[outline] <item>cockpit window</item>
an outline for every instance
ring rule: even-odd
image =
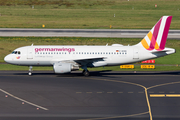
[[[13,51],[12,54],[21,54],[21,52],[19,51]]]
[[[15,51],[14,51],[10,54],[15,54]]]

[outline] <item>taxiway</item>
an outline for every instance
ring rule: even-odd
[[[71,74],[57,75],[50,71],[34,71],[33,76],[28,76],[26,71],[0,71],[0,119],[12,120],[13,119],[39,119],[37,120],[46,119],[77,119],[82,120],[92,119],[96,120],[103,119],[116,119],[141,120],[172,119],[179,119],[180,117],[179,110],[180,112],[180,71],[172,72],[114,72],[108,71],[92,72],[90,77],[83,77],[80,72],[74,72]]]

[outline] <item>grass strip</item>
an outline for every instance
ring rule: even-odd
[[[47,0],[0,0],[0,28],[42,28],[43,23],[45,26],[45,28],[67,28],[86,29],[84,28],[91,29],[109,29],[111,24],[113,29],[124,29],[128,28],[133,29],[150,29],[162,16],[167,15],[172,15],[173,17],[171,27],[171,29],[180,29],[180,23],[179,19],[180,19],[179,13],[180,5],[180,0],[128,0],[69,0],[57,0],[53,1]],[[154,7],[156,3],[157,7]]]

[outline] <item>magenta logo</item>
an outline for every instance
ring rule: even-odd
[[[19,56],[17,57],[16,58],[16,59],[20,59],[20,56]]]
[[[52,52],[57,51],[64,51],[71,52],[75,51],[75,48],[66,48],[62,47],[64,48],[35,48],[35,52],[39,52],[50,51]]]

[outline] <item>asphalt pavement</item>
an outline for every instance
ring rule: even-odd
[[[149,31],[150,30],[138,29],[45,29],[38,29],[20,28],[0,28],[0,36],[5,37],[28,37],[26,36],[33,37],[31,36],[38,37],[100,37],[117,38],[144,38],[144,37]],[[168,36],[169,39],[180,39],[180,30],[170,30]]]
[[[81,120],[82,119],[113,119],[144,120],[159,119],[163,120],[170,119],[180,119],[180,75],[180,71],[170,72],[114,72],[110,71],[92,72],[90,77],[85,77],[79,72],[74,72],[70,74],[59,75],[55,74],[51,71],[34,71],[33,76],[28,76],[26,71],[0,71],[0,119],[12,120],[17,119],[19,120],[24,119],[36,119],[40,120],[53,119],[53,120],[60,119],[74,120],[75,119]]]

